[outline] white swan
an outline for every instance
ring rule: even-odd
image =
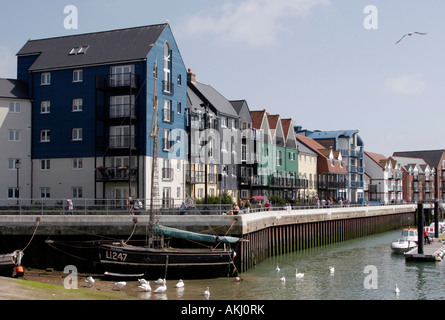
[[[399,289],[397,284],[395,284],[395,289],[394,290],[396,294],[399,294],[400,293],[400,289]]]
[[[203,293],[206,298],[208,299],[210,295],[210,291],[208,286],[207,289],[203,292],[205,293]]]
[[[141,285],[146,284],[148,284],[148,281],[144,279],[138,279],[138,280]]]
[[[146,283],[144,283],[138,286],[138,287],[147,292],[150,291],[151,291],[151,287],[148,282]]]
[[[154,292],[157,293],[162,293],[166,291],[167,289],[166,283],[165,280],[164,280],[162,285],[157,288]]]
[[[329,269],[332,276],[335,272],[335,268],[333,267],[329,267]]]
[[[177,288],[181,288],[184,287],[184,283],[183,280],[179,279],[178,283],[174,286]]]
[[[280,271],[280,269],[278,264],[277,262],[276,271]]]
[[[95,282],[95,281],[92,276],[90,276],[86,279],[85,280],[86,282],[89,287],[94,286]]]
[[[280,281],[284,283],[285,282],[285,278],[283,275],[280,279]]]
[[[125,288],[126,282],[124,281],[119,282],[115,283],[115,287],[119,290],[123,288],[124,286]]]
[[[296,269],[295,268],[296,272],[296,278],[303,278],[304,277],[304,273],[298,273],[298,270]]]
[[[154,282],[159,285],[160,285],[164,284],[165,280],[165,279],[160,278]]]

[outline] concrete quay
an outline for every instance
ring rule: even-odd
[[[265,211],[239,215],[164,215],[156,216],[156,221],[163,225],[194,232],[208,232],[212,229],[219,235],[226,235],[242,237],[248,234],[273,227],[320,222],[381,216],[399,214],[415,213],[416,209],[415,205],[394,205],[390,206],[348,207],[298,210]],[[148,215],[29,215],[0,215],[0,235],[4,236],[11,235],[25,236],[34,234],[39,235],[82,235],[83,233],[107,236],[121,236],[126,237],[131,233],[138,235],[144,235],[149,221]]]

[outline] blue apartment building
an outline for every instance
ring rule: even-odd
[[[154,25],[28,41],[18,53],[18,79],[28,84],[29,94],[32,98],[32,198],[64,199],[68,198],[125,199],[129,196],[146,200],[151,197],[151,173],[153,165],[156,169],[153,195],[166,206],[173,205],[173,198],[184,198],[185,176],[184,172],[186,157],[185,111],[187,104],[187,71],[169,24]],[[154,103],[157,107],[157,161],[153,163],[153,146],[152,129]]]

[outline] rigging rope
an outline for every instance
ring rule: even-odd
[[[25,248],[21,250],[22,252],[25,251],[30,244],[34,237],[38,228],[40,221],[40,217],[36,219],[37,223],[33,233],[31,237],[31,238],[28,243],[25,247]]]

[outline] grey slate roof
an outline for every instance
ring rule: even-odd
[[[23,82],[19,80],[11,79],[0,79],[0,98],[17,99],[30,99],[30,96],[28,94],[28,86]]]
[[[110,63],[133,60],[140,60],[145,58],[168,24],[160,24],[158,25],[146,26],[116,30],[52,38],[36,40],[29,40],[21,49],[17,54],[18,56],[35,55],[40,55],[32,65],[28,71],[32,71],[90,65],[105,63]],[[89,46],[85,54],[69,55],[72,48]]]
[[[238,118],[238,114],[229,101],[216,90],[212,86],[203,84],[198,82],[194,82],[190,85],[192,85],[198,90],[200,94],[204,96],[215,109],[220,113],[237,118]]]
[[[424,159],[427,164],[436,168],[440,166],[441,165],[440,160],[442,155],[445,151],[444,149],[439,149],[441,150],[434,150],[414,151],[410,151],[394,152],[392,156],[401,157],[420,158]]]

